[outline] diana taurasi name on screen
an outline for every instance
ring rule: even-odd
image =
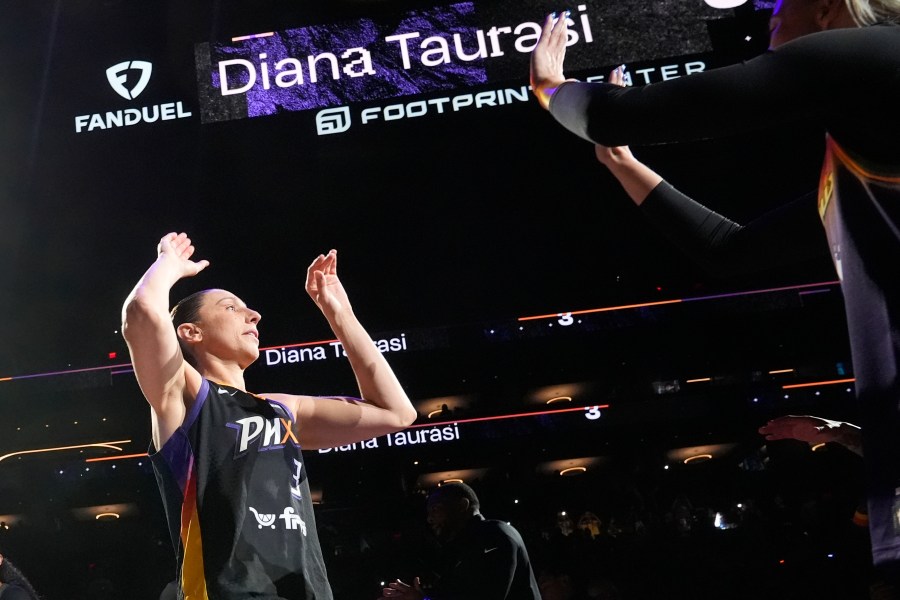
[[[331,358],[337,358],[346,357],[346,353],[341,343],[336,341],[321,344],[298,347],[284,347],[264,350],[266,366],[272,366],[324,360]],[[407,350],[407,342],[405,332],[396,337],[374,340],[374,345],[383,353],[396,352]]]
[[[422,34],[414,32],[385,36],[384,41],[397,47],[404,71],[412,68],[411,45],[417,45],[420,52],[417,59],[421,65],[430,68],[453,64],[455,60],[466,62],[502,56],[508,39],[504,36],[513,35],[512,47],[520,54],[531,54],[541,33],[541,23],[525,22],[514,27],[494,26],[487,30],[477,29],[464,41],[461,34],[432,35],[415,44]],[[238,58],[220,61],[218,65],[219,87],[222,96],[246,93],[259,83],[266,91],[272,87],[289,88],[306,84],[303,61],[295,57],[284,58],[270,66],[267,53],[260,53],[258,66],[249,60]],[[352,78],[376,74],[372,53],[363,46],[344,50],[338,55],[332,52],[325,52],[305,57],[309,83],[318,83],[320,63],[326,63],[332,80],[339,80],[342,74]],[[575,20],[570,18],[568,47],[581,42],[593,43],[593,36],[589,24],[586,5],[579,5],[580,34]],[[474,42],[478,46],[475,51],[467,51],[465,45]]]
[[[429,444],[452,441],[457,441],[461,439],[458,422],[441,426],[436,426],[425,428],[413,428],[389,434],[381,438],[374,438],[342,446],[320,449],[317,453],[324,454],[335,452],[347,452],[359,450],[377,449],[383,447],[397,447],[409,445]],[[379,446],[379,439],[384,439],[385,446]]]

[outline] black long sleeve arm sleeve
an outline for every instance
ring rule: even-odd
[[[608,146],[645,145],[701,140],[775,127],[782,127],[801,121],[823,127],[840,145],[859,159],[874,165],[897,165],[896,139],[900,138],[900,121],[894,99],[900,95],[900,26],[887,24],[858,28],[832,30],[809,34],[744,62],[671,80],[634,87],[621,87],[606,83],[570,82],[562,84],[551,98],[549,108],[553,117],[568,130],[587,140]]]
[[[801,264],[818,258],[825,260],[829,258],[827,241],[816,211],[816,193],[812,192],[761,216],[744,226],[696,202],[663,180],[648,196],[641,205],[642,214],[671,242],[708,271],[721,277],[758,272],[778,266]]]

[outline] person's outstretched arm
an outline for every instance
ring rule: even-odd
[[[890,43],[890,32],[866,31],[837,30],[808,35],[744,61],[642,86],[625,88],[606,82],[583,82],[566,78],[563,71],[567,37],[567,19],[548,16],[531,56],[531,86],[537,101],[565,128],[583,139],[608,146],[661,144],[709,139],[797,123],[818,123],[851,150],[863,151],[872,142],[883,146],[884,131],[860,130],[866,123],[853,115],[865,108],[860,99],[876,96],[883,81],[896,68],[891,61],[866,60],[878,56],[878,44]],[[860,83],[851,95],[831,88],[835,93],[821,94],[821,82],[840,78],[842,73]]]
[[[153,440],[157,450],[182,423],[186,412],[185,397],[190,396],[189,403],[200,386],[200,375],[185,362],[169,313],[169,293],[173,285],[182,278],[195,275],[209,265],[208,261],[191,261],[195,249],[186,233],[173,232],[162,237],[157,247],[157,257],[138,282],[125,301],[122,311],[122,333],[127,343],[136,377],[142,391],[153,410]],[[189,390],[186,386],[186,377],[193,379]]]
[[[809,415],[787,415],[771,420],[757,431],[764,436],[767,441],[792,439],[814,444],[834,442],[840,444],[858,455],[862,456],[861,428],[851,423],[827,419]]]
[[[629,146],[607,146],[595,144],[595,156],[617,180],[631,199],[649,221],[676,246],[707,270],[720,276],[727,277],[787,264],[798,264],[816,257],[827,258],[827,244],[815,208],[816,199],[812,193],[766,214],[744,226],[708,208],[674,188],[655,171],[635,157]],[[619,66],[611,72],[608,79],[610,84],[625,87],[624,66]]]
[[[619,146],[609,147],[597,144],[595,148],[595,154],[599,162],[603,164],[617,180],[636,206],[641,206],[646,199],[660,183],[664,181],[661,176],[635,157],[628,146]]]
[[[733,236],[743,230],[742,226],[696,202],[670,185],[655,171],[635,157],[629,146],[606,146],[595,143],[595,156],[617,180],[630,198],[655,225],[678,247],[711,271],[727,273],[736,265],[724,264],[721,269],[714,267],[719,262],[716,257],[727,247]],[[609,84],[625,88],[624,65],[612,70],[608,77]],[[756,256],[756,253],[739,253],[729,253],[733,256]],[[653,199],[644,206],[648,197]]]
[[[661,176],[636,158],[628,146],[607,146],[595,144],[595,154],[598,161],[606,167],[622,186],[624,190],[637,206],[641,206],[644,201],[663,180]],[[608,77],[608,83],[622,87],[626,86],[624,75],[626,68],[622,65],[612,70]]]
[[[816,195],[813,191],[774,209],[743,225],[701,204],[674,187],[654,171],[634,157],[628,146],[608,147],[597,145],[595,151],[599,161],[608,167],[646,219],[675,246],[707,271],[719,277],[728,278],[779,267],[804,264],[808,261],[829,259],[827,241],[816,210]]]
[[[322,312],[339,341],[354,373],[362,402],[346,398],[319,398],[308,396],[295,396],[289,401],[296,406],[296,426],[301,444],[308,449],[331,447],[368,439],[403,429],[412,424],[418,416],[406,393],[389,364],[355,314],[337,272],[337,250],[332,250],[327,254],[318,256],[307,269],[306,291]],[[270,398],[277,399],[282,395],[272,394]]]

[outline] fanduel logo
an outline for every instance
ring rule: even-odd
[[[152,64],[145,61],[125,61],[108,68],[106,72],[108,81],[115,92],[127,100],[131,100],[137,97],[145,88],[150,78],[152,71]],[[124,72],[133,69],[140,72],[140,78],[130,91],[125,85],[127,78]]]
[[[124,109],[100,113],[75,116],[75,133],[99,129],[103,130],[134,125],[140,123],[150,123],[191,117],[192,113],[184,109],[181,101]],[[106,69],[107,79],[111,87],[118,95],[127,100],[133,100],[143,92],[149,83],[152,72],[152,63],[139,60],[121,62]],[[128,84],[130,71],[138,74],[137,80],[129,90]]]

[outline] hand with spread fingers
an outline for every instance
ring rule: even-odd
[[[548,109],[550,98],[558,86],[567,81],[563,73],[563,67],[566,51],[567,37],[567,30],[570,11],[567,10],[560,15],[553,13],[547,15],[544,21],[541,34],[531,55],[530,80],[533,92],[544,109]]]
[[[158,256],[167,260],[170,269],[180,278],[195,276],[209,265],[209,260],[192,261],[195,248],[191,240],[184,232],[179,233],[171,232],[161,238],[157,248]]]

